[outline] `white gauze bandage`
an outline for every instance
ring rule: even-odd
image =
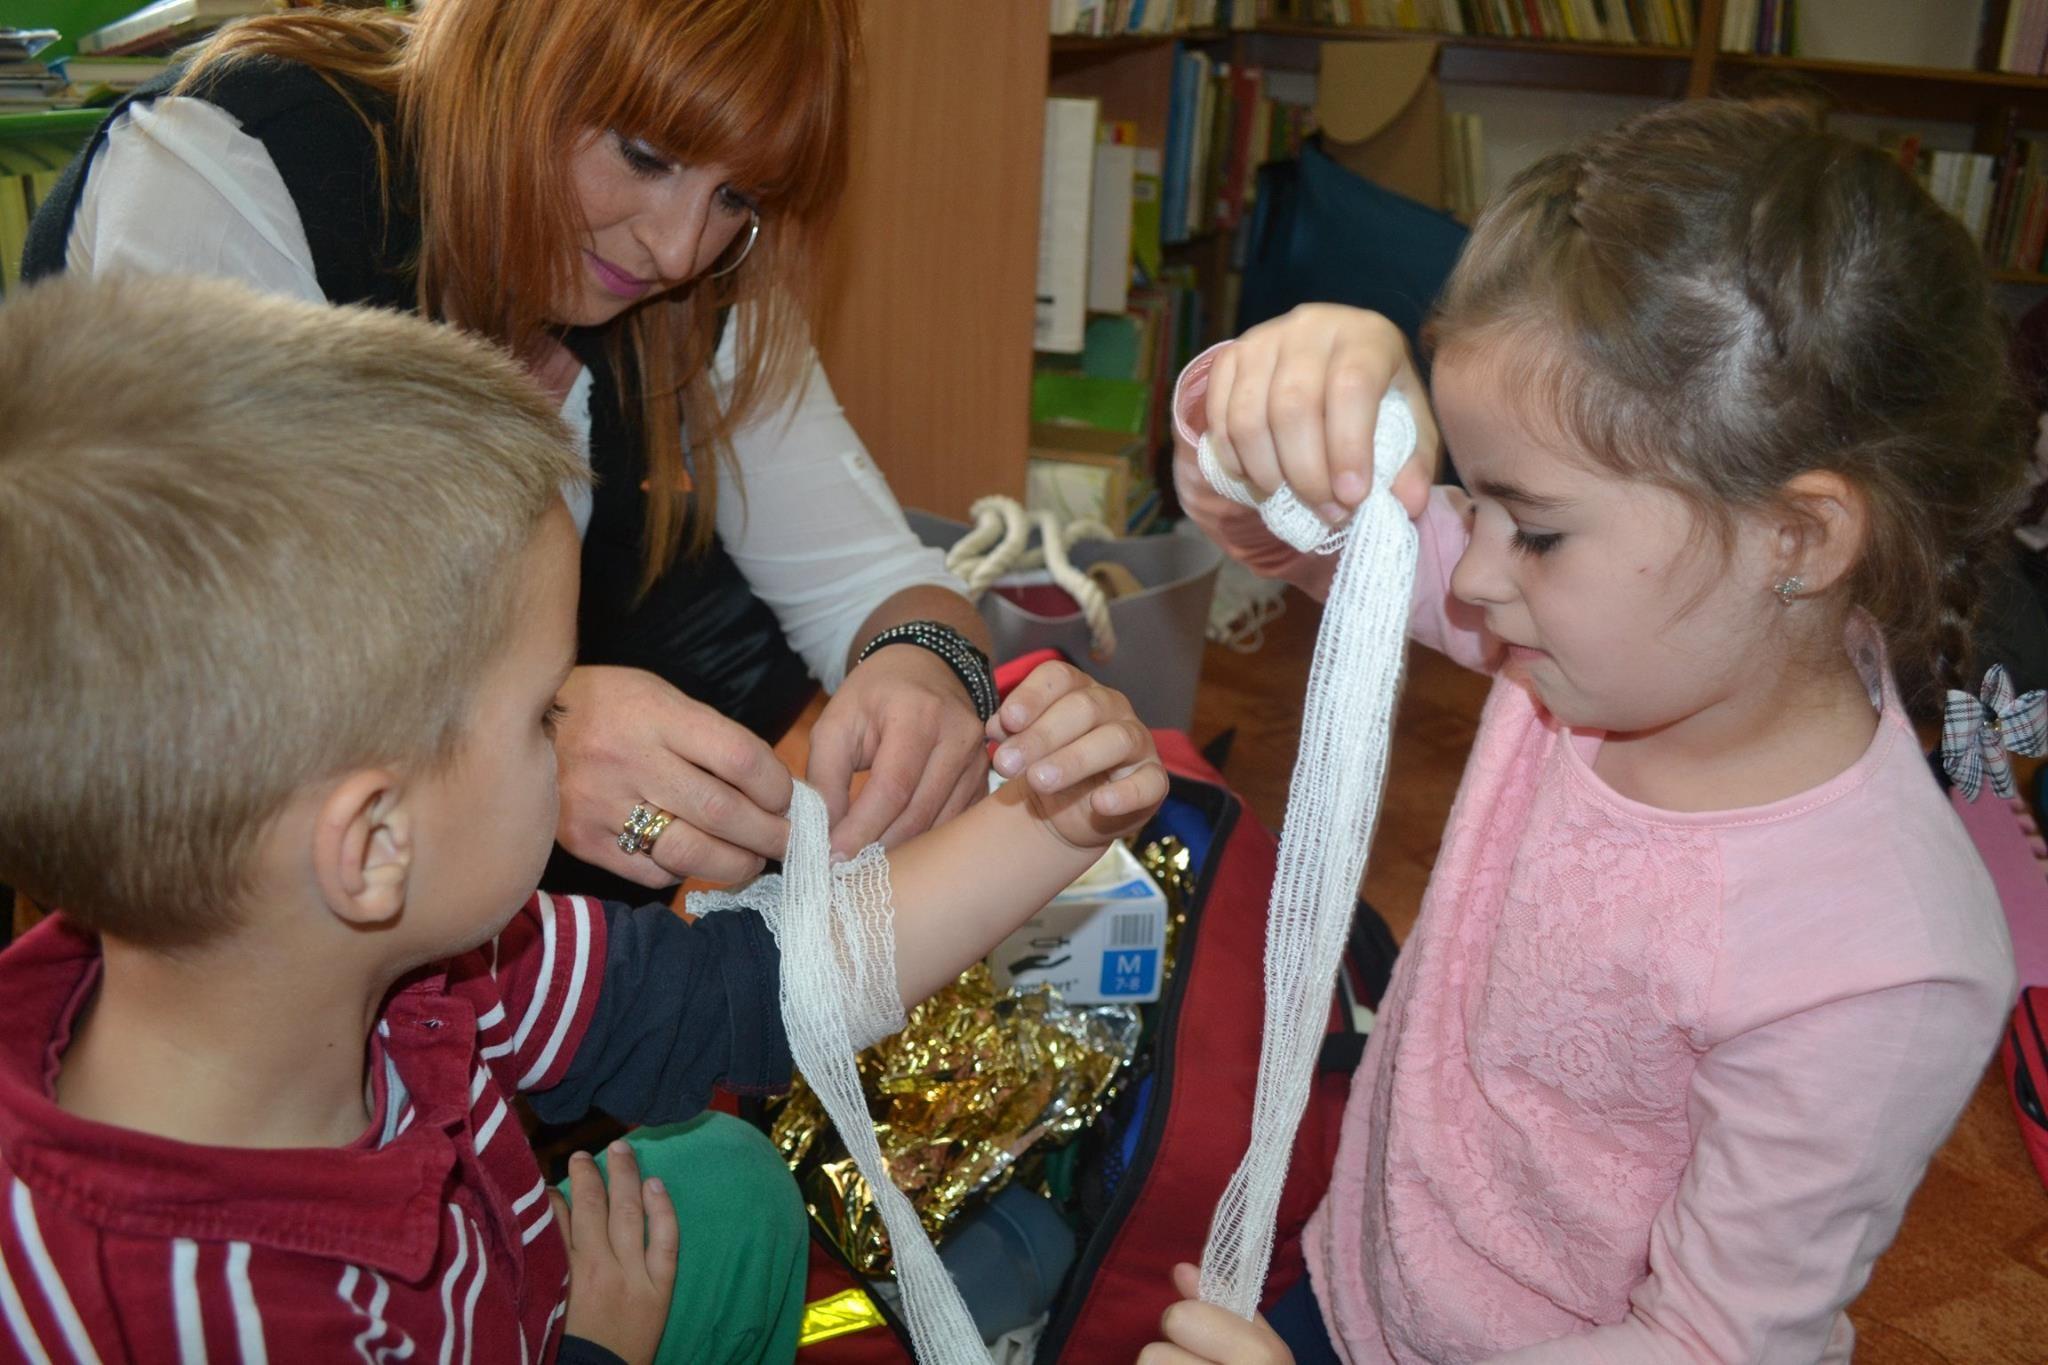
[[[1382,400],[1375,429],[1372,491],[1346,526],[1334,531],[1284,487],[1263,502],[1220,468],[1204,435],[1197,450],[1202,473],[1220,493],[1259,511],[1268,529],[1299,551],[1339,555],[1310,671],[1299,752],[1290,785],[1269,909],[1265,971],[1264,1030],[1249,1144],[1216,1209],[1201,1267],[1201,1298],[1250,1319],[1257,1309],[1271,1257],[1278,1209],[1297,1127],[1304,1109],[1379,807],[1417,556],[1416,529],[1390,490],[1393,477],[1414,451],[1418,429],[1405,399],[1391,390]]]
[[[689,894],[685,909],[697,915],[745,907],[762,915],[781,953],[780,1008],[794,1064],[812,1087],[871,1190],[889,1236],[905,1319],[919,1360],[942,1365],[985,1365],[990,1356],[968,1311],[909,1200],[891,1179],[878,1145],[856,1065],[858,1051],[902,1028],[905,1021],[895,967],[893,911],[887,856],[877,843],[838,867],[831,865],[826,807],[817,792],[797,781],[790,808],[791,833],[780,876],[764,876],[737,891]]]

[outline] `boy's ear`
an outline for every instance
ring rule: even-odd
[[[1804,584],[1803,593],[1809,595],[1833,587],[1856,566],[1868,531],[1868,504],[1856,486],[1836,472],[1810,469],[1787,482],[1781,493],[1787,510],[1778,531],[1778,579],[1796,575]]]
[[[318,808],[314,840],[315,875],[329,911],[355,928],[374,928],[394,922],[406,903],[414,851],[410,813],[403,801],[403,781],[389,770],[369,769],[350,773],[335,786]]]

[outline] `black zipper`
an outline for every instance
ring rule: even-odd
[[[1154,1092],[1145,1117],[1145,1127],[1115,1197],[1083,1253],[1067,1277],[1065,1298],[1041,1339],[1034,1358],[1048,1365],[1059,1359],[1087,1290],[1128,1214],[1142,1192],[1170,1112],[1177,1048],[1155,1047]],[[1241,813],[1241,803],[1226,791],[1210,784],[1173,776],[1169,799],[1182,798],[1199,807],[1212,807],[1219,795],[1223,806],[1212,828],[1210,847],[1198,879],[1178,948],[1180,964],[1191,965],[1194,943],[1224,851]],[[1157,1038],[1162,1044],[1174,1040],[1189,972],[1175,971],[1162,1006]]]

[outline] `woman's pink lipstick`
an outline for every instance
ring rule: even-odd
[[[586,249],[585,254],[593,272],[604,287],[618,297],[628,300],[636,300],[646,295],[653,287],[653,281],[644,280],[621,270],[607,261]]]

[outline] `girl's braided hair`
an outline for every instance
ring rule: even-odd
[[[2022,491],[2030,421],[2011,374],[2004,326],[1970,235],[1883,151],[1824,131],[1795,104],[1704,100],[1664,107],[1527,168],[1482,216],[1426,334],[1439,355],[1481,342],[1514,338],[1532,395],[1604,466],[1678,491],[1725,537],[1737,514],[1774,507],[1788,481],[1806,470],[1833,470],[1859,490],[1867,505],[1867,535],[1859,561],[1834,592],[1843,611],[1860,607],[1878,622],[1909,704],[1937,706],[1940,687],[1970,687],[1971,637],[1988,562],[2004,549]]]

